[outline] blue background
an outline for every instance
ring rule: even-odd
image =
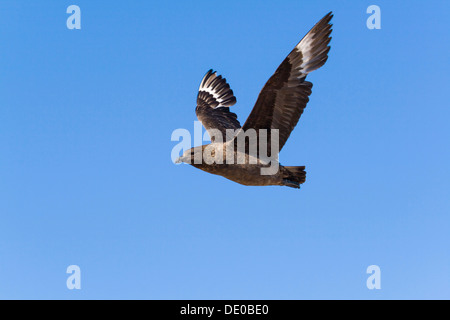
[[[369,299],[450,298],[450,241],[449,54],[448,1],[223,1],[167,2],[135,1],[2,1],[0,10],[0,299],[311,299]],[[325,66],[308,77],[314,84],[311,101],[280,156],[283,165],[307,165],[307,180],[300,191],[285,187],[246,187],[185,165],[171,163],[172,131],[180,127],[193,131],[197,89],[203,74],[212,67],[229,80],[239,103],[233,108],[243,124],[263,85],[294,46],[316,22],[331,10],[335,13],[331,55]],[[81,268],[81,290],[66,289],[66,268],[73,263]],[[81,7],[81,30],[66,29],[67,7],[73,3]],[[368,30],[366,8],[373,3],[381,7],[381,30]],[[368,290],[366,268],[373,264],[381,267],[381,290]]]

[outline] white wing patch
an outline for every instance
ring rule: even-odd
[[[331,12],[330,12],[310,30],[302,40],[298,44],[293,51],[301,55],[299,58],[292,56],[293,60],[293,66],[300,74],[296,73],[296,78],[301,78],[322,66],[326,61],[328,57],[327,55],[330,48],[328,45],[332,37],[330,37],[332,24],[329,23],[333,16]]]
[[[298,67],[303,70],[305,66],[311,58],[312,56],[312,52],[311,52],[313,41],[312,39],[314,35],[309,36],[311,37],[306,37],[296,46],[296,50],[300,52],[302,52],[301,53],[303,57],[303,63]],[[305,72],[306,75],[310,72]]]
[[[200,86],[199,88],[199,92],[205,92],[212,95],[215,100],[220,104],[214,108],[224,107],[223,103],[225,99],[221,98],[220,94],[217,93],[213,88],[209,87],[204,87]]]
[[[202,99],[207,102],[211,108],[229,107],[235,104],[236,100],[230,87],[225,78],[219,75],[219,76],[211,70],[209,70],[204,77],[201,82],[199,89],[199,93],[198,97]]]

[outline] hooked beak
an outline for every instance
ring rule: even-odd
[[[178,164],[183,162],[183,157],[179,157],[175,160],[175,164]]]

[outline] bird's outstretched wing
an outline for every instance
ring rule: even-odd
[[[196,113],[197,117],[209,133],[213,142],[215,138],[213,130],[218,130],[221,132],[224,142],[226,138],[226,129],[231,129],[235,130],[240,128],[241,126],[235,113],[229,111],[229,107],[235,104],[236,100],[230,87],[225,78],[217,74],[211,70],[209,70],[201,81],[197,98],[197,102]]]
[[[259,129],[279,129],[279,150],[281,150],[297,123],[308,101],[311,93],[312,83],[305,80],[307,74],[321,67],[327,60],[330,48],[328,45],[331,39],[330,35],[332,31],[330,21],[334,15],[330,12],[319,21],[305,36],[280,65],[274,74],[265,85],[260,93],[253,109],[243,127],[244,132],[248,129],[254,128],[258,134]]]

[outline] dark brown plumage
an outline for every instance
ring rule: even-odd
[[[305,80],[308,74],[324,65],[328,58],[329,46],[332,31],[330,22],[333,16],[331,11],[313,27],[283,61],[272,76],[267,82],[260,93],[254,107],[242,128],[235,114],[228,109],[237,102],[226,79],[211,70],[204,76],[199,89],[196,112],[198,118],[211,136],[212,144],[193,148],[185,152],[178,162],[187,162],[202,170],[225,177],[236,182],[246,185],[284,185],[297,188],[305,181],[306,172],[304,166],[286,167],[279,165],[279,169],[275,174],[265,175],[258,173],[260,169],[269,166],[262,159],[258,158],[255,163],[251,163],[252,155],[249,151],[252,147],[246,139],[246,150],[241,153],[234,148],[235,158],[243,157],[248,161],[243,164],[217,163],[194,163],[194,156],[204,153],[208,146],[214,146],[216,154],[223,151],[223,161],[227,148],[236,147],[240,137],[253,128],[257,135],[260,140],[261,129],[267,129],[269,145],[266,147],[270,150],[271,133],[274,129],[278,130],[279,137],[277,154],[281,150],[298,122],[309,99],[312,87],[312,83]],[[217,131],[225,137],[222,141],[216,141]]]
[[[219,130],[225,138],[226,133],[226,129],[239,129],[241,127],[236,114],[229,111],[229,107],[235,104],[236,100],[230,87],[225,78],[209,70],[201,82],[197,99],[196,115],[208,132],[213,129]],[[214,143],[214,135],[210,138]]]

